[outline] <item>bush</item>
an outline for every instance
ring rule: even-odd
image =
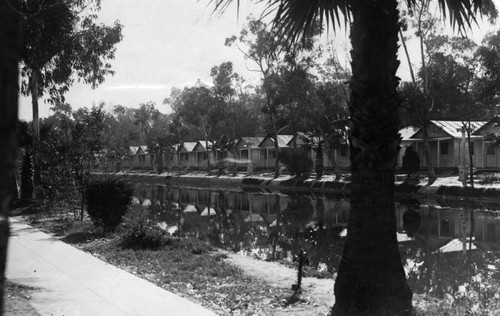
[[[141,249],[157,249],[161,247],[164,243],[165,239],[165,235],[164,231],[160,228],[155,226],[146,225],[142,222],[133,227],[123,236],[122,241],[122,245],[124,248]]]
[[[291,175],[298,176],[302,175],[302,174],[311,172],[313,166],[313,162],[311,157],[309,153],[305,150],[301,148],[288,148],[282,149],[279,153],[278,158],[285,166],[287,168]]]
[[[418,170],[420,166],[420,160],[418,154],[414,149],[413,146],[408,146],[403,156],[402,161],[402,168],[404,171],[409,176]]]
[[[87,184],[85,192],[85,197],[87,205],[87,211],[94,224],[98,227],[102,227],[106,230],[113,230],[123,221],[123,217],[126,213],[132,201],[134,189],[129,183],[121,180],[107,179],[98,180],[93,180]]]

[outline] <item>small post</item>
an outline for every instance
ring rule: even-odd
[[[300,249],[298,254],[297,256],[298,262],[298,266],[297,283],[292,286],[292,290],[296,291],[294,292],[296,293],[300,293],[301,289],[302,273],[304,263],[306,256],[306,252],[304,249]]]

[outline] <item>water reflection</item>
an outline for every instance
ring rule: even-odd
[[[211,191],[145,185],[136,187],[136,210],[145,218],[173,234],[197,237],[209,241],[215,246],[266,260],[276,260],[292,263],[295,255],[303,248],[308,254],[309,268],[319,274],[335,276],[342,251],[349,210],[349,199],[341,196],[335,197],[311,194]],[[500,279],[500,204],[478,205],[474,203],[454,200],[427,201],[423,202],[409,199],[396,202],[396,215],[400,250],[410,286],[416,294],[427,294],[440,299],[476,301],[479,297],[481,304],[498,304]]]

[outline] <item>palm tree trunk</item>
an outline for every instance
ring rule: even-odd
[[[9,238],[9,224],[8,217],[13,192],[10,179],[14,179],[17,153],[17,144],[16,125],[18,117],[18,63],[20,55],[20,15],[15,12],[10,6],[7,1],[0,1],[0,126],[2,130],[0,134],[0,178],[4,180],[0,182],[0,310],[3,311],[4,288],[5,280],[4,275],[6,264],[8,240]]]
[[[40,183],[41,179],[39,159],[39,151],[40,135],[39,118],[38,95],[38,69],[33,69],[30,79],[30,90],[32,100],[33,130],[33,146],[32,150],[33,164],[33,199],[36,200],[37,196],[38,187]]]
[[[353,22],[351,27],[352,61],[351,97],[349,106],[351,117],[351,166],[352,170],[351,191],[351,208],[347,227],[348,231],[335,285],[336,302],[332,310],[332,315],[409,315],[412,311],[412,293],[407,283],[399,252],[396,231],[394,185],[395,167],[399,150],[400,138],[398,131],[400,124],[398,109],[401,103],[395,91],[400,79],[395,76],[399,63],[397,59],[399,23],[398,19],[397,0],[352,0],[351,3]]]

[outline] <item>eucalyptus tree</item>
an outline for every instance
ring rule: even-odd
[[[332,54],[322,65],[317,65],[319,78],[310,78],[311,84],[307,85],[301,85],[305,108],[301,111],[307,120],[308,129],[314,136],[318,138],[318,145],[324,145],[324,149],[336,176],[337,181],[341,176],[341,172],[334,155],[334,150],[342,146],[347,137],[348,113],[347,107],[348,101],[347,83],[351,75],[349,70],[341,66],[335,53],[333,51]],[[322,163],[322,157],[317,158],[317,163]],[[318,146],[318,151],[323,147]],[[308,90],[303,88],[309,86]]]
[[[352,76],[350,82],[349,108],[351,124],[350,128],[351,170],[351,206],[344,249],[335,284],[335,304],[332,311],[332,315],[408,315],[412,313],[412,292],[407,284],[396,237],[394,182],[395,169],[401,138],[398,131],[400,126],[399,110],[400,102],[396,89],[399,83],[396,73],[400,63],[397,59],[400,18],[397,0],[306,1],[298,0],[268,0],[269,8],[274,8],[276,13],[274,25],[292,41],[299,40],[303,34],[309,32],[317,21],[326,22],[330,26],[350,22],[352,51],[351,56]],[[442,9],[442,13],[450,18],[452,24],[462,29],[468,26],[478,12],[483,13],[484,5],[494,6],[490,0],[464,0],[460,1],[436,0]],[[224,10],[232,0],[212,0],[216,11]],[[407,0],[406,5],[413,8],[417,1]]]
[[[72,1],[50,0],[28,0],[26,1],[12,1],[17,5],[21,20],[23,47],[21,54],[21,93],[32,98],[33,123],[34,179],[35,185],[39,178],[37,163],[37,154],[39,139],[39,126],[38,99],[48,94],[48,102],[64,101],[64,95],[75,80],[89,84],[94,88],[103,82],[106,76],[113,74],[109,60],[113,60],[117,45],[122,39],[121,31],[123,26],[117,21],[111,26],[98,24],[96,12],[100,10],[100,0],[84,0]]]
[[[171,98],[165,101],[169,102],[175,114],[180,118],[182,122],[193,127],[201,134],[205,141],[205,146],[207,151],[211,148],[210,144],[224,119],[224,103],[221,98],[214,94],[210,88],[203,85],[196,85],[196,86],[184,88],[181,92],[174,90]],[[210,159],[207,159],[207,172],[210,168]]]
[[[479,67],[478,71],[480,74],[475,86],[476,101],[491,107],[500,104],[500,54],[499,56],[500,48],[500,30],[495,31],[486,35],[481,44],[477,49],[475,53],[475,58],[479,63]]]
[[[438,31],[439,22],[437,16],[432,14],[430,8],[432,0],[421,0],[408,10],[408,14],[402,19],[402,26],[399,31],[411,76],[411,87],[407,84],[403,91],[404,95],[408,101],[405,108],[409,110],[411,119],[411,124],[421,128],[423,133],[423,152],[428,174],[428,185],[431,185],[437,178],[434,168],[432,167],[430,153],[428,129],[430,123],[429,112],[433,110],[434,106],[434,100],[430,90],[428,66],[432,61],[432,45],[429,44]],[[403,35],[403,30],[414,30],[415,34],[419,42],[420,61],[421,65],[418,78],[415,74],[406,43],[406,36]]]
[[[262,91],[264,94],[265,102],[262,110],[268,116],[271,133],[274,137],[275,150],[278,155],[279,151],[277,133],[282,126],[279,126],[279,114],[283,113],[284,102],[290,100],[285,100],[283,93],[283,83],[280,71],[287,68],[291,70],[303,57],[303,53],[311,51],[314,46],[314,36],[320,32],[318,27],[308,31],[301,42],[293,43],[291,47],[287,47],[287,42],[277,33],[261,20],[250,17],[246,26],[241,31],[238,37],[234,35],[226,39],[225,46],[236,46],[244,56],[246,60],[250,60],[252,64],[249,69],[253,71],[260,72],[262,81]],[[274,169],[275,177],[279,177],[279,160],[276,158]]]

